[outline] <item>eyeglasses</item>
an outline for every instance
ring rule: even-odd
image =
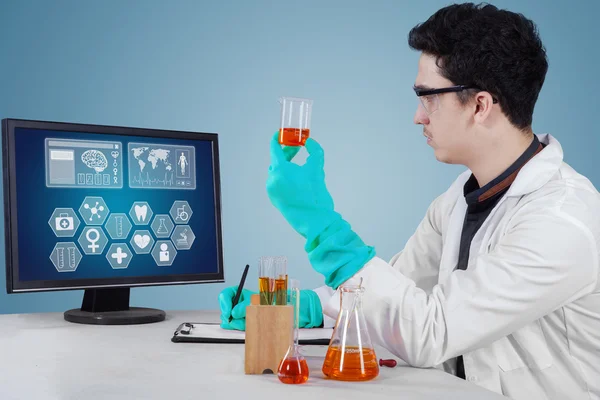
[[[431,88],[413,87],[414,90],[425,110],[428,115],[429,115],[436,111],[439,107],[439,99],[438,95],[440,94],[452,92],[460,92],[464,90],[471,89],[481,89],[475,86],[471,85],[457,85],[452,87],[438,88],[437,89]],[[493,104],[499,103],[497,99],[493,97]]]

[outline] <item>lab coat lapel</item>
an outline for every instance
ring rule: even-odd
[[[463,196],[460,196],[451,214],[449,224],[443,245],[443,251],[440,266],[438,283],[443,284],[455,268],[458,262],[461,235],[467,208],[466,202]]]

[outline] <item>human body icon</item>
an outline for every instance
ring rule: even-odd
[[[178,163],[181,173],[182,176],[186,176],[185,173],[186,167],[189,163],[184,153],[182,152],[179,158]]]

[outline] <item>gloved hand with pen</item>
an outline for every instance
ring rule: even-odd
[[[300,146],[282,147],[278,141],[278,133],[272,137],[270,149],[271,159],[266,186],[269,199],[293,228],[306,239],[304,247],[313,268],[325,277],[325,284],[334,289],[350,278],[375,256],[374,248],[365,244],[346,221],[335,211],[332,198],[326,187],[324,169],[324,152],[320,145],[311,137],[306,140],[305,147],[309,155],[304,165],[299,165],[291,161],[301,148]]]
[[[240,330],[244,331],[246,327],[246,308],[250,303],[251,296],[256,293],[247,289],[243,289],[237,305],[232,308],[234,298],[236,294],[238,286],[233,286],[225,289],[219,294],[219,300],[221,315],[221,327],[225,329],[234,330]],[[322,326],[323,322],[323,313],[318,295],[313,290],[300,290],[299,328],[313,328]],[[231,321],[228,320],[232,317]]]

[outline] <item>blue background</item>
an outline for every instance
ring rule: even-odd
[[[52,280],[94,278],[108,278],[203,273],[216,273],[218,269],[213,180],[212,142],[206,141],[151,137],[116,135],[38,130],[17,128],[15,134],[15,149],[19,254],[19,271],[21,280]],[[143,189],[129,188],[129,176],[125,172],[123,189],[59,188],[47,187],[45,173],[45,138],[122,142],[122,149],[128,149],[128,142],[194,146],[196,158],[196,190],[158,189]],[[112,269],[105,256],[111,244],[126,242],[133,253],[129,243],[136,229],[146,229],[151,231],[150,224],[144,226],[131,224],[132,228],[125,239],[112,240],[105,229],[109,242],[101,255],[85,255],[78,244],[83,257],[75,272],[58,272],[48,257],[57,242],[76,242],[86,225],[79,210],[86,196],[102,197],[111,213],[123,213],[128,216],[135,201],[147,201],[153,212],[152,222],[157,214],[168,214],[175,201],[187,201],[193,213],[188,223],[196,237],[191,249],[178,251],[171,266],[157,266],[151,254],[133,255],[126,269]],[[73,238],[57,238],[48,222],[55,208],[73,208],[81,222]],[[124,152],[123,170],[128,171],[129,158]]]
[[[325,149],[327,182],[338,209],[367,243],[375,245],[379,256],[388,259],[405,245],[434,197],[444,190],[464,167],[437,163],[413,117],[418,103],[411,88],[417,72],[418,53],[407,48],[407,32],[449,1],[351,0],[328,0],[284,1],[276,0],[172,1],[144,0],[89,2],[58,0],[52,2],[25,0],[0,2],[0,55],[0,117],[11,117],[213,132],[219,132],[221,151],[225,283],[132,289],[132,304],[167,309],[218,309],[218,294],[224,287],[236,284],[246,263],[252,264],[247,287],[257,289],[256,260],[261,255],[288,255],[290,277],[297,278],[304,289],[321,285],[324,279],[310,268],[301,239],[270,204],[265,191],[270,139],[279,124],[279,96],[305,96],[315,100],[311,133]],[[563,1],[527,0],[498,0],[490,3],[522,13],[536,21],[548,52],[550,68],[535,111],[533,129],[538,133],[552,133],[562,144],[567,162],[598,186],[600,179],[597,157],[600,141],[595,119],[600,108],[600,91],[598,46],[600,2],[593,0]],[[80,304],[82,291],[8,295],[0,292],[0,312],[62,311]]]

